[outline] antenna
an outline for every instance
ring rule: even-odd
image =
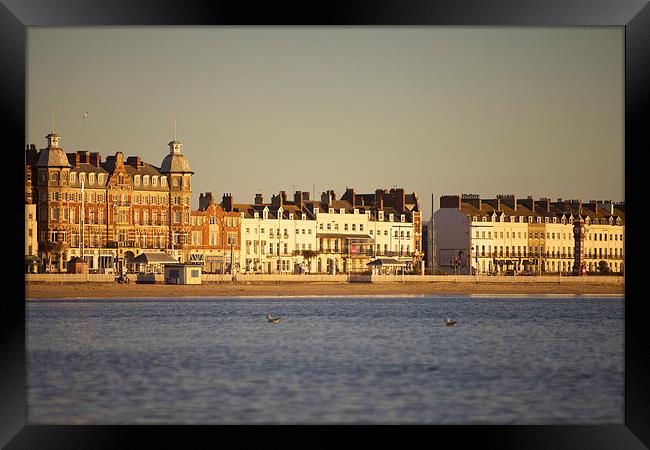
[[[176,138],[176,117],[173,117],[173,139],[175,142]]]
[[[55,122],[55,116],[54,109],[51,109],[51,114],[52,130],[52,134],[54,134]]]

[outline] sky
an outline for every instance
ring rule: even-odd
[[[419,195],[423,216],[427,220],[443,195],[470,193],[493,199],[497,194],[570,199],[624,201],[624,28],[616,27],[139,27],[27,27],[27,57],[26,142],[43,149],[52,126],[51,111],[55,114],[55,129],[66,152],[86,150],[99,152],[103,158],[122,150],[158,167],[168,152],[175,118],[178,138],[194,172],[192,208],[198,208],[198,193],[211,191],[219,202],[223,193],[231,193],[236,203],[251,203],[259,191],[267,202],[279,190],[316,192],[333,189],[339,198],[348,186],[360,193],[372,193],[378,188],[402,187]]]

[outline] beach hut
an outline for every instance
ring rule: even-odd
[[[379,275],[392,274],[402,273],[406,265],[405,263],[400,261],[393,258],[377,258],[366,265],[372,269],[372,273],[375,275]]]
[[[185,285],[194,284],[201,284],[201,265],[195,264],[182,264],[178,263],[174,264],[164,264],[164,284],[181,284]]]

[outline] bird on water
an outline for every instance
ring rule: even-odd
[[[279,323],[281,320],[281,318],[274,318],[269,314],[268,313],[266,317],[269,322],[274,323]]]
[[[454,320],[452,320],[448,318],[446,320],[446,325],[449,326],[454,326],[457,322]]]

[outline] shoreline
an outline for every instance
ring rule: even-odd
[[[187,297],[307,297],[320,296],[336,297],[355,296],[421,296],[435,294],[476,295],[590,295],[623,296],[625,291],[624,284],[582,283],[560,282],[548,283],[476,283],[454,282],[364,283],[315,282],[307,283],[290,282],[211,283],[199,285],[125,284],[93,282],[25,282],[25,300],[52,299],[116,298],[147,298],[176,297],[180,299]]]

